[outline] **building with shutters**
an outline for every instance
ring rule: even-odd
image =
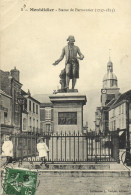
[[[12,97],[8,95],[0,89],[0,117],[1,133],[1,142],[2,144],[4,140],[4,136],[6,135],[10,135],[13,132],[14,128],[13,124],[12,123],[12,115],[11,117],[12,109]]]
[[[53,113],[53,105],[50,100],[49,96],[51,95],[49,94],[37,94],[32,97],[34,98],[40,102],[40,128],[42,132],[47,132],[45,133],[51,132],[49,133],[54,132],[54,128]]]
[[[41,125],[41,129],[43,132],[50,133],[54,132],[53,127],[54,127],[53,122],[53,107],[52,103],[41,103],[40,108],[40,117]]]
[[[40,102],[36,100],[36,99],[32,97],[30,91],[28,90],[27,94],[26,92],[22,90],[21,93],[21,94],[24,98],[24,102],[22,112],[22,131],[25,132],[40,132]]]
[[[126,147],[128,132],[129,132],[130,136],[129,134],[130,144],[131,142],[131,109],[131,90],[128,91],[120,95],[120,97],[116,99],[112,105],[110,107],[108,111],[109,113],[109,131],[114,131],[119,130],[120,144],[120,148],[124,148]]]
[[[11,119],[10,117],[11,125],[15,128],[12,128],[12,133],[15,132],[19,132],[20,130],[20,120],[21,112],[20,105],[18,103],[17,99],[21,91],[22,84],[20,83],[19,72],[16,68],[15,68],[10,71],[4,71],[0,70],[0,82],[1,84],[0,89],[9,97],[11,97],[11,115]],[[7,105],[5,103],[3,104]],[[5,99],[3,100],[5,101]],[[3,120],[2,121],[3,123]]]

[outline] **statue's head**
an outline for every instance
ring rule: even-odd
[[[71,42],[71,43],[75,42],[75,39],[73,35],[70,35],[67,39],[67,41]]]

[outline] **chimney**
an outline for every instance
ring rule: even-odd
[[[10,71],[11,72],[11,76],[16,80],[19,82],[19,70],[16,69],[16,67],[13,67],[15,68]]]

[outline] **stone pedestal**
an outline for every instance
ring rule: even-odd
[[[86,99],[86,95],[80,94],[77,92],[73,92],[75,93],[61,93],[53,94],[53,95],[49,97],[51,102],[53,103],[53,108],[54,114],[53,112],[54,130],[55,134],[56,132],[60,133],[62,130],[63,134],[65,132],[69,133],[70,131],[71,133],[75,132],[73,131],[82,133],[83,123],[83,105],[85,105],[87,101]]]

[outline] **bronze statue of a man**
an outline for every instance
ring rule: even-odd
[[[68,45],[63,48],[62,53],[59,59],[53,63],[53,65],[57,65],[59,62],[63,60],[63,59],[65,55],[66,60],[65,63],[66,79],[66,88],[68,92],[69,86],[70,79],[72,79],[72,89],[74,89],[76,83],[76,79],[79,78],[79,63],[78,59],[83,60],[84,56],[81,52],[79,48],[80,47],[75,46],[74,44],[75,40],[74,36],[70,35],[67,40],[68,41]],[[77,57],[77,55],[78,53],[79,57]]]

